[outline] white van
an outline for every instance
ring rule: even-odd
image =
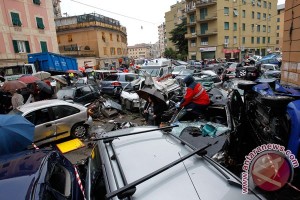
[[[32,64],[25,64],[23,65],[17,65],[1,67],[0,70],[4,72],[4,77],[7,81],[12,80],[16,80],[18,79],[23,75],[36,73],[37,71],[34,65]]]

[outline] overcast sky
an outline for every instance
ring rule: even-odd
[[[154,43],[158,41],[158,26],[164,22],[164,13],[170,11],[170,6],[176,4],[177,0],[128,0],[130,1],[122,0],[61,0],[61,9],[62,13],[66,13],[70,16],[77,15],[92,13],[94,12],[120,21],[121,25],[127,27],[127,33],[128,45],[131,46],[140,43]],[[278,4],[281,4],[285,2],[285,0],[278,0]]]

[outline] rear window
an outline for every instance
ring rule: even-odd
[[[64,97],[73,97],[74,95],[74,90],[72,89],[61,89],[63,90],[59,90],[57,93],[57,98],[60,99],[64,99]]]
[[[139,77],[137,75],[131,74],[126,74],[125,76],[125,80],[126,82],[130,82],[135,80]]]
[[[114,74],[108,76],[103,80],[106,81],[117,81],[118,79],[118,75]]]

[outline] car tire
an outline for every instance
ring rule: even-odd
[[[292,97],[286,96],[265,96],[261,97],[261,99],[262,103],[268,106],[273,107],[279,108],[280,107],[286,107],[288,103],[291,103],[289,102],[296,100]]]
[[[239,83],[237,84],[239,85],[237,85],[239,89],[244,90],[251,90],[253,86],[257,85],[257,83],[252,81],[244,81]]]
[[[87,133],[87,128],[84,124],[80,123],[77,124],[76,124],[72,127],[71,131],[71,135],[76,138],[80,138],[84,137]]]
[[[246,73],[246,69],[242,69],[238,72],[238,76],[243,78],[244,76],[245,78],[247,71]]]

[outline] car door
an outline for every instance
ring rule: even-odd
[[[38,144],[46,143],[52,141],[53,137],[56,133],[56,125],[53,121],[53,116],[49,112],[49,108],[47,107],[45,108],[39,109],[31,112],[24,115],[24,117],[35,125],[34,140],[35,143],[40,143]]]
[[[74,101],[76,102],[84,105],[84,104],[88,103],[93,100],[93,96],[91,88],[87,85],[76,89],[75,94],[75,96]]]

